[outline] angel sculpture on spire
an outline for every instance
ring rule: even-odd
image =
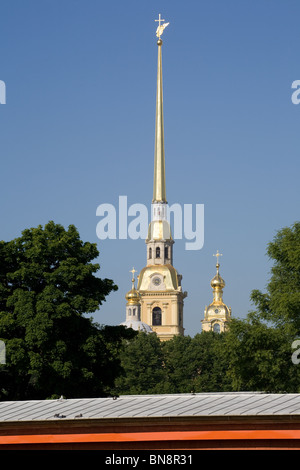
[[[161,24],[162,21],[166,21],[163,19],[161,19],[161,14],[159,14],[159,19],[154,20],[159,22],[159,24],[156,31],[156,35],[160,40],[160,37],[163,33],[164,29],[169,25],[169,23],[165,23]]]

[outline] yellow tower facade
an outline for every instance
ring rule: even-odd
[[[223,301],[223,290],[225,286],[225,280],[220,276],[219,271],[220,265],[218,261],[219,256],[223,256],[217,251],[216,255],[213,255],[217,257],[217,265],[216,263],[217,272],[211,281],[211,286],[213,290],[213,301],[210,305],[205,307],[204,314],[204,319],[200,322],[202,322],[202,331],[213,331],[219,333],[226,331],[229,322],[231,318],[231,308],[226,305]]]
[[[182,277],[173,266],[173,248],[174,242],[168,220],[168,204],[166,198],[164,141],[163,106],[162,63],[162,42],[161,35],[168,23],[161,24],[162,20],[159,14],[159,23],[156,34],[158,38],[157,93],[156,98],[155,150],[154,161],[154,172],[153,195],[151,210],[151,220],[146,241],[147,251],[147,265],[140,271],[137,288],[140,296],[141,308],[141,321],[149,325],[161,340],[167,340],[176,335],[184,335],[183,318],[183,311],[184,299],[188,293],[182,291],[181,282]]]

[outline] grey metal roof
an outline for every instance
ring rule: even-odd
[[[126,395],[115,398],[99,398],[17,401],[0,402],[0,422],[15,422],[75,419],[107,419],[130,418],[198,417],[267,416],[274,416],[300,415],[300,394],[271,394],[256,392],[238,392],[234,393],[214,393],[159,395]]]

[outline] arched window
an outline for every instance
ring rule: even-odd
[[[160,258],[160,248],[158,247],[156,247],[156,258]]]
[[[165,246],[165,258],[168,259],[169,257],[169,253],[168,255],[169,249],[168,251],[168,246]]]
[[[153,258],[152,257],[152,249],[150,246],[149,251],[149,259]]]
[[[152,325],[154,326],[158,326],[162,324],[162,313],[160,308],[158,307],[154,307],[152,311]]]
[[[220,325],[221,324],[218,323],[214,324],[213,329],[214,332],[216,333],[220,333]]]

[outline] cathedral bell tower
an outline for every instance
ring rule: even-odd
[[[146,241],[147,249],[147,265],[139,272],[137,289],[141,300],[141,320],[152,328],[162,340],[169,340],[175,335],[183,335],[184,331],[183,324],[183,300],[186,296],[187,292],[182,292],[181,277],[173,266],[173,242],[170,225],[168,221],[168,205],[166,197],[165,168],[164,138],[163,105],[162,62],[162,43],[161,36],[168,23],[161,24],[162,20],[159,14],[157,33],[158,56],[157,77],[155,142],[153,196],[151,208],[151,220]]]

